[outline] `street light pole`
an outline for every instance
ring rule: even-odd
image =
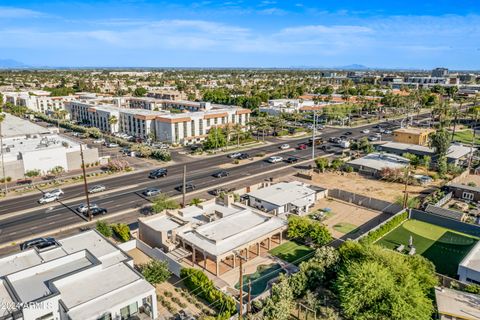
[[[183,170],[183,177],[182,194],[182,205],[184,209],[186,206],[186,165],[184,165]]]
[[[315,143],[316,125],[316,113],[314,110],[313,115],[313,128],[312,133],[312,161],[315,160]]]
[[[84,159],[83,148],[83,144],[80,144],[80,145],[81,165],[83,174],[84,187],[85,197],[86,195],[87,209],[87,213],[89,221],[92,221],[92,217],[89,198],[87,182],[86,175]]]
[[[4,152],[3,145],[2,123],[2,121],[4,119],[0,119],[0,149],[2,165],[2,171],[4,186],[4,190],[5,196],[7,196],[8,188],[7,182],[7,178],[5,172]],[[0,116],[1,117],[2,117],[1,113]]]

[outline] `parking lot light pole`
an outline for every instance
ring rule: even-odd
[[[313,115],[313,119],[312,142],[312,161],[316,160],[315,159],[315,143],[316,125],[316,113],[314,110]]]

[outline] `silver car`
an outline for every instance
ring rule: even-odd
[[[88,208],[87,204],[83,203],[81,204],[77,207],[77,211],[80,213],[85,213],[89,210],[86,209]],[[90,209],[98,208],[98,205],[93,203],[90,204]]]
[[[40,204],[44,204],[56,201],[59,197],[57,195],[53,194],[48,194],[48,193],[38,200],[39,205]]]
[[[103,185],[95,185],[91,187],[88,190],[89,193],[95,193],[102,192],[106,190],[106,187]]]

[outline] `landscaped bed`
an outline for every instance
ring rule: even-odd
[[[413,244],[416,249],[416,253],[420,254],[434,263],[436,267],[436,271],[451,277],[456,277],[458,265],[465,256],[469,252],[479,239],[475,237],[468,235],[435,225],[416,220],[407,220],[402,224],[379,240],[376,243],[391,249],[395,249],[402,244],[406,247],[408,247],[410,236],[413,238]]]
[[[314,251],[312,248],[292,241],[287,241],[275,248],[269,251],[270,254],[290,263],[297,265],[303,260],[302,258],[308,255]]]

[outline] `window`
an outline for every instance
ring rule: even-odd
[[[178,139],[179,137],[179,132],[178,123],[175,123],[174,129],[175,131],[175,135],[174,139]]]
[[[207,119],[207,127],[210,127],[211,123],[211,119]]]
[[[106,313],[101,316],[96,319],[98,320],[111,320],[112,318],[111,313]]]
[[[202,135],[203,135],[203,119],[199,119],[199,134]]]
[[[120,309],[120,315],[122,320],[127,319],[128,319],[132,316],[138,313],[138,306],[137,302],[135,302],[125,307]]]
[[[462,197],[462,199],[469,200],[473,200],[474,198],[474,194],[469,192],[463,192]]]
[[[54,319],[53,314],[53,312],[51,312],[47,314],[40,317],[36,318],[36,320],[52,320]]]
[[[195,136],[195,124],[194,120],[191,120],[191,135],[194,136]]]
[[[231,122],[234,123],[235,123],[235,114],[232,114],[231,117]]]
[[[183,136],[186,137],[188,136],[187,122],[183,122]]]

